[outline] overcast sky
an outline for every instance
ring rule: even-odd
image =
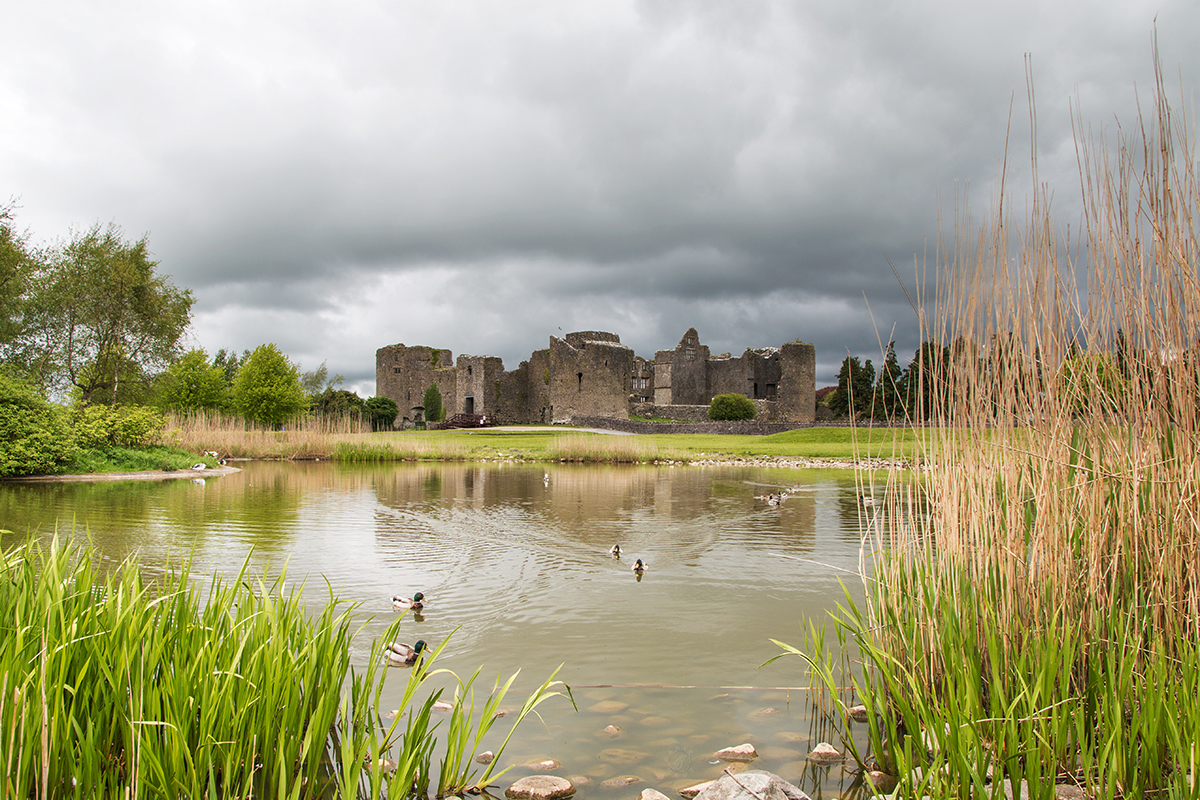
[[[1070,108],[1095,125],[1130,124],[1153,89],[1152,39],[1156,18],[1161,56],[1170,85],[1191,100],[1200,80],[1200,2],[1071,1],[961,2],[838,0],[834,2],[531,2],[232,0],[205,2],[6,2],[0,76],[0,201],[17,200],[17,225],[45,244],[97,222],[119,224],[131,240],[146,234],[162,271],[197,294],[190,345],[239,350],[274,341],[306,371],[324,362],[364,397],[374,393],[374,350],[399,342],[502,357],[509,370],[564,331],[614,331],[641,356],[670,347],[693,325],[715,354],[802,340],[817,344],[818,386],[832,383],[847,352],[875,359],[894,328],[903,365],[917,347],[915,317],[887,263],[890,258],[907,279],[937,236],[937,220],[965,191],[977,212],[987,208],[999,172],[1011,108],[1017,164],[1028,164],[1027,53],[1036,90],[1041,178],[1055,186],[1055,207],[1070,220],[1077,186]]]

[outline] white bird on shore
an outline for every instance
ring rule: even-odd
[[[198,471],[207,469],[207,465],[202,462],[198,462],[190,467],[191,470],[196,470]]]

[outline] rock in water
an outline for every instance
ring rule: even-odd
[[[558,800],[569,797],[575,794],[576,789],[569,781],[561,777],[546,775],[535,775],[519,779],[505,791],[505,796],[511,800]]]
[[[822,742],[815,746],[808,756],[808,760],[820,764],[829,764],[839,762],[844,760],[844,755],[838,751],[832,745]]]
[[[479,754],[474,759],[476,763],[486,765],[491,763],[495,757],[491,751],[486,751]]]
[[[639,796],[639,800],[670,800],[666,795],[652,788],[644,789]]]
[[[744,743],[739,745],[722,749],[714,754],[715,758],[725,761],[740,762],[747,762],[757,758],[758,754],[753,745],[749,743]]]
[[[716,781],[706,781],[679,790],[679,794],[686,800],[691,800]]]
[[[772,773],[762,770],[749,770],[735,776],[726,774],[710,784],[696,796],[696,800],[812,800],[809,796],[798,788]]]

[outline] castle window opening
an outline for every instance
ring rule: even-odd
[[[578,390],[582,392],[582,384],[583,372],[577,373],[578,385]]]
[[[470,377],[472,376],[472,366],[468,364],[467,371],[467,376]]]

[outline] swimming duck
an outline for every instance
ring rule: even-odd
[[[393,596],[392,600],[394,609],[398,610],[409,609],[419,613],[424,607],[424,596],[422,592],[416,592],[412,598],[408,598],[399,596]]]
[[[384,648],[383,657],[389,667],[413,666],[420,657],[426,646],[425,640],[418,640],[411,646],[403,643],[395,642],[388,645]]]
[[[610,550],[610,555],[615,558],[619,558],[621,554],[621,549],[619,544],[614,544]]]
[[[631,568],[633,572],[640,573],[646,571],[648,567],[639,557],[635,562]]]

